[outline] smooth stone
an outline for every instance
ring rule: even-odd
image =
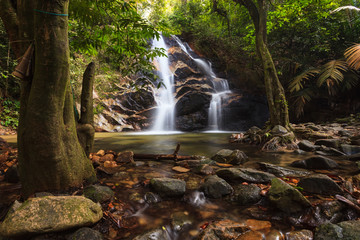
[[[306,151],[299,149],[297,149],[292,152],[299,155],[302,155],[306,153]]]
[[[223,163],[227,163],[237,165],[245,163],[247,160],[248,162],[248,158],[245,153],[239,150],[221,149],[223,150],[218,151],[211,159],[218,162]]]
[[[160,202],[161,200],[160,196],[152,192],[147,192],[146,194],[145,192],[144,198],[145,202],[149,204],[154,204]]]
[[[32,198],[24,202],[15,212],[8,214],[0,226],[0,235],[7,237],[18,237],[36,234],[40,234],[52,232],[62,231],[75,228],[90,226],[99,221],[103,215],[101,208],[101,206],[86,198],[81,196],[46,196],[48,197]]]
[[[230,184],[229,184],[223,179],[215,175],[213,175],[205,178],[205,182],[204,183],[200,188],[200,190],[204,192],[206,196],[210,197],[211,198],[220,198],[233,192],[233,189]]]
[[[332,169],[339,167],[339,165],[333,160],[329,158],[322,156],[316,156],[314,157],[313,157],[303,160],[294,161],[290,166],[295,167],[309,169],[317,169],[321,170]]]
[[[262,162],[258,162],[261,168],[267,172],[271,173],[278,177],[290,176],[294,176],[296,177],[309,175],[311,173],[308,171],[296,170],[279,166],[273,164]]]
[[[298,145],[299,149],[310,152],[315,150],[315,145],[311,142],[307,140],[303,140],[299,142]]]
[[[340,147],[341,141],[340,139],[320,139],[315,141],[315,145],[321,145],[319,146],[323,145],[327,147],[338,148]]]
[[[182,180],[170,178],[164,178],[152,178],[150,181],[150,185],[152,189],[162,197],[177,197],[181,196],[185,193],[186,189],[186,182]]]
[[[101,233],[97,231],[90,228],[85,227],[79,229],[68,237],[67,240],[103,240],[103,237]]]
[[[284,127],[280,125],[277,125],[273,127],[271,131],[271,134],[276,135],[283,135],[288,133],[288,130]]]
[[[249,229],[245,224],[232,221],[232,220],[225,219],[225,220],[216,221],[209,224],[204,230],[196,239],[197,240],[207,240],[234,239],[238,239],[241,235],[242,234],[249,230]]]
[[[274,178],[271,182],[271,187],[268,193],[269,200],[279,209],[287,213],[293,213],[302,211],[306,208],[311,207],[311,203],[296,189],[286,183],[282,180],[278,178]]]
[[[360,152],[360,146],[356,145],[341,144],[341,148],[344,153],[348,155],[350,155],[359,154]]]
[[[172,240],[171,236],[169,236],[168,232],[166,230],[162,229],[157,229],[150,231],[144,234],[142,234],[132,239],[135,240]]]
[[[310,129],[316,131],[320,131],[321,129],[322,128],[316,125],[308,125],[310,126],[306,126]]]
[[[109,187],[105,186],[96,185],[92,185],[87,187],[84,189],[84,196],[94,201],[94,202],[98,202],[102,203],[107,201],[111,199],[114,195],[114,193]]]
[[[286,240],[313,240],[313,232],[309,230],[305,229],[301,230],[295,231],[293,231],[286,233]]]
[[[194,160],[184,160],[176,162],[177,165],[184,167],[188,167],[192,168],[193,167],[197,167],[201,166],[205,164],[210,164],[215,161],[209,159],[198,159]]]
[[[120,152],[117,157],[116,160],[116,162],[123,163],[133,163],[134,161],[134,157],[133,159],[134,153],[131,151],[126,151],[124,152]]]
[[[240,205],[248,205],[257,203],[261,199],[261,195],[260,194],[261,190],[258,186],[254,184],[244,185],[241,184],[233,187],[234,191],[234,192],[229,198],[229,200],[236,203]]]
[[[319,240],[337,240],[344,239],[343,236],[342,230],[344,230],[341,227],[335,224],[330,223],[326,223],[319,226],[315,229],[314,239]],[[347,239],[350,240],[352,239]]]
[[[311,193],[329,195],[334,195],[343,192],[339,185],[335,182],[329,177],[325,175],[321,174],[314,174],[301,178],[298,184],[298,186],[303,188],[304,191]]]
[[[273,174],[253,169],[247,168],[226,168],[216,171],[217,175],[222,178],[228,181],[232,181],[236,182],[241,181],[259,183],[268,183],[275,177]]]
[[[360,160],[360,153],[356,154],[355,154],[348,156],[347,155],[347,159],[348,159],[352,161],[356,161]]]

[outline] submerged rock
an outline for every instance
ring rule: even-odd
[[[322,156],[314,156],[316,157],[312,157],[305,160],[301,160],[295,161],[290,165],[293,167],[303,168],[310,169],[320,169],[318,170],[325,169],[333,169],[338,167],[339,165],[333,160],[329,158]]]
[[[202,185],[200,189],[205,193],[205,195],[211,198],[220,198],[233,192],[233,188],[223,179],[215,175],[211,175],[213,176],[208,176],[205,180],[204,184]]]
[[[276,178],[273,174],[256,170],[255,169],[245,168],[225,168],[217,171],[216,172],[217,175],[225,180],[237,182],[240,181],[259,183],[267,183],[271,181],[271,179]]]
[[[268,193],[269,199],[276,207],[283,211],[287,213],[292,213],[299,212],[306,208],[311,207],[311,203],[296,189],[291,186],[280,179],[274,178],[271,182],[271,187]]]
[[[211,158],[215,161],[222,163],[237,164],[241,164],[245,163],[248,159],[248,158],[245,153],[239,150],[237,150],[223,149],[219,151]]]
[[[359,154],[360,152],[360,146],[356,145],[354,145],[342,144],[341,147],[342,151],[346,154],[348,155]]]
[[[172,240],[172,238],[168,232],[164,229],[156,229],[151,231],[150,231],[144,234],[138,236],[132,239],[135,240]]]
[[[60,231],[87,226],[91,226],[102,218],[102,213],[101,206],[86,198],[81,196],[46,196],[48,197],[33,198],[26,201],[17,209],[13,212],[8,214],[0,226],[0,235],[7,237],[16,237]]]
[[[154,178],[150,180],[150,185],[154,190],[157,193],[162,197],[174,197],[181,196],[185,193],[186,189],[186,185],[185,181],[177,179],[169,178]]]
[[[293,231],[286,233],[286,239],[289,240],[313,240],[313,232],[309,230],[305,229],[302,230],[294,231]]]
[[[303,188],[306,192],[318,194],[332,195],[336,194],[341,193],[343,192],[339,185],[336,183],[329,177],[325,175],[321,174],[313,174],[302,178],[298,184],[298,186]]]

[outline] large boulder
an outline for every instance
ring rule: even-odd
[[[21,237],[36,234],[40,234],[60,231],[87,226],[90,226],[97,222],[102,218],[102,213],[101,206],[86,198],[81,196],[46,196],[48,197],[32,198],[26,201],[18,208],[14,211],[9,212],[5,219],[0,226],[0,235],[7,237]]]
[[[325,175],[321,174],[313,174],[302,178],[298,184],[298,186],[303,188],[306,192],[318,194],[331,195],[342,193],[343,191],[337,183],[335,182],[329,177]]]
[[[248,158],[245,153],[239,150],[238,150],[223,149],[219,151],[210,159],[214,159],[212,160],[222,163],[237,164],[241,164],[245,163],[248,159]]]
[[[314,156],[316,157],[311,157],[307,159],[303,160],[294,161],[291,165],[293,167],[303,168],[308,169],[318,169],[320,170],[325,169],[323,170],[329,169],[333,169],[338,167],[339,165],[333,160],[329,158],[322,156]]]
[[[150,180],[150,185],[152,189],[161,196],[164,197],[177,197],[181,196],[185,193],[186,189],[186,182],[182,180],[170,178],[154,178]]]
[[[247,168],[226,168],[216,171],[217,175],[222,178],[228,181],[237,182],[239,181],[244,182],[264,183],[268,183],[275,177],[273,174],[253,169]]]
[[[269,200],[279,209],[287,213],[294,213],[302,211],[306,208],[311,207],[311,203],[296,189],[286,183],[282,180],[278,178],[273,178],[271,182],[271,187],[268,193]]]
[[[349,240],[360,239],[360,221],[352,220],[354,221],[346,221],[338,223],[339,224],[326,223],[316,228],[315,233],[315,238],[313,239],[322,240]]]
[[[205,195],[211,198],[220,198],[233,192],[233,188],[223,179],[215,175],[211,175],[213,176],[208,176],[205,180],[204,184],[202,185],[200,189],[205,193]]]
[[[298,145],[299,149],[306,151],[314,151],[316,147],[313,143],[307,140],[303,140],[299,142]]]

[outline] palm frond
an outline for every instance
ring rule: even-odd
[[[344,10],[360,11],[360,8],[358,8],[354,6],[348,5],[350,6],[344,6],[337,8],[329,13],[332,13],[330,14]]]
[[[303,87],[303,82],[310,80],[313,77],[317,75],[320,71],[319,69],[310,69],[303,72],[292,79],[290,83],[288,88],[290,92],[297,92],[301,90],[304,86]]]
[[[354,45],[350,47],[346,50],[344,54],[346,58],[346,60],[349,66],[350,67],[356,70],[359,70],[360,68],[360,44],[354,44]]]
[[[330,87],[336,85],[337,85],[343,81],[344,77],[343,73],[341,72],[345,72],[348,70],[348,66],[346,62],[342,60],[332,60],[325,64],[324,64],[317,82],[317,84],[320,88],[325,82],[329,88]]]
[[[309,102],[310,102],[313,97],[314,97],[314,93],[312,89],[310,88],[305,88],[300,91],[296,93],[293,97],[294,98],[292,106],[293,106],[294,111],[297,118],[304,114],[304,106]]]

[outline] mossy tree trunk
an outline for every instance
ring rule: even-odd
[[[268,4],[269,4],[267,0],[257,0],[257,4],[252,0],[234,0],[246,7],[251,17],[255,27],[256,45],[257,52],[263,66],[264,78],[266,92],[270,116],[270,127],[277,125],[283,126],[289,129],[289,120],[288,107],[283,86],[279,80],[275,66],[271,55],[267,46],[267,31],[266,27],[267,17]]]
[[[28,196],[37,191],[62,190],[81,185],[85,179],[94,179],[94,170],[90,161],[86,156],[78,140],[76,130],[76,124],[74,116],[73,101],[70,85],[69,64],[68,21],[67,15],[69,0],[38,0],[34,1],[18,0],[16,6],[8,4],[13,14],[11,19],[7,17],[2,8],[0,12],[0,16],[4,23],[10,19],[12,23],[4,24],[8,33],[13,31],[13,35],[9,35],[10,41],[16,41],[22,44],[16,50],[17,57],[21,57],[32,41],[35,46],[35,56],[31,75],[21,81],[21,103],[18,133],[19,163],[19,171],[24,195]],[[0,0],[1,6],[12,2],[9,0]]]

